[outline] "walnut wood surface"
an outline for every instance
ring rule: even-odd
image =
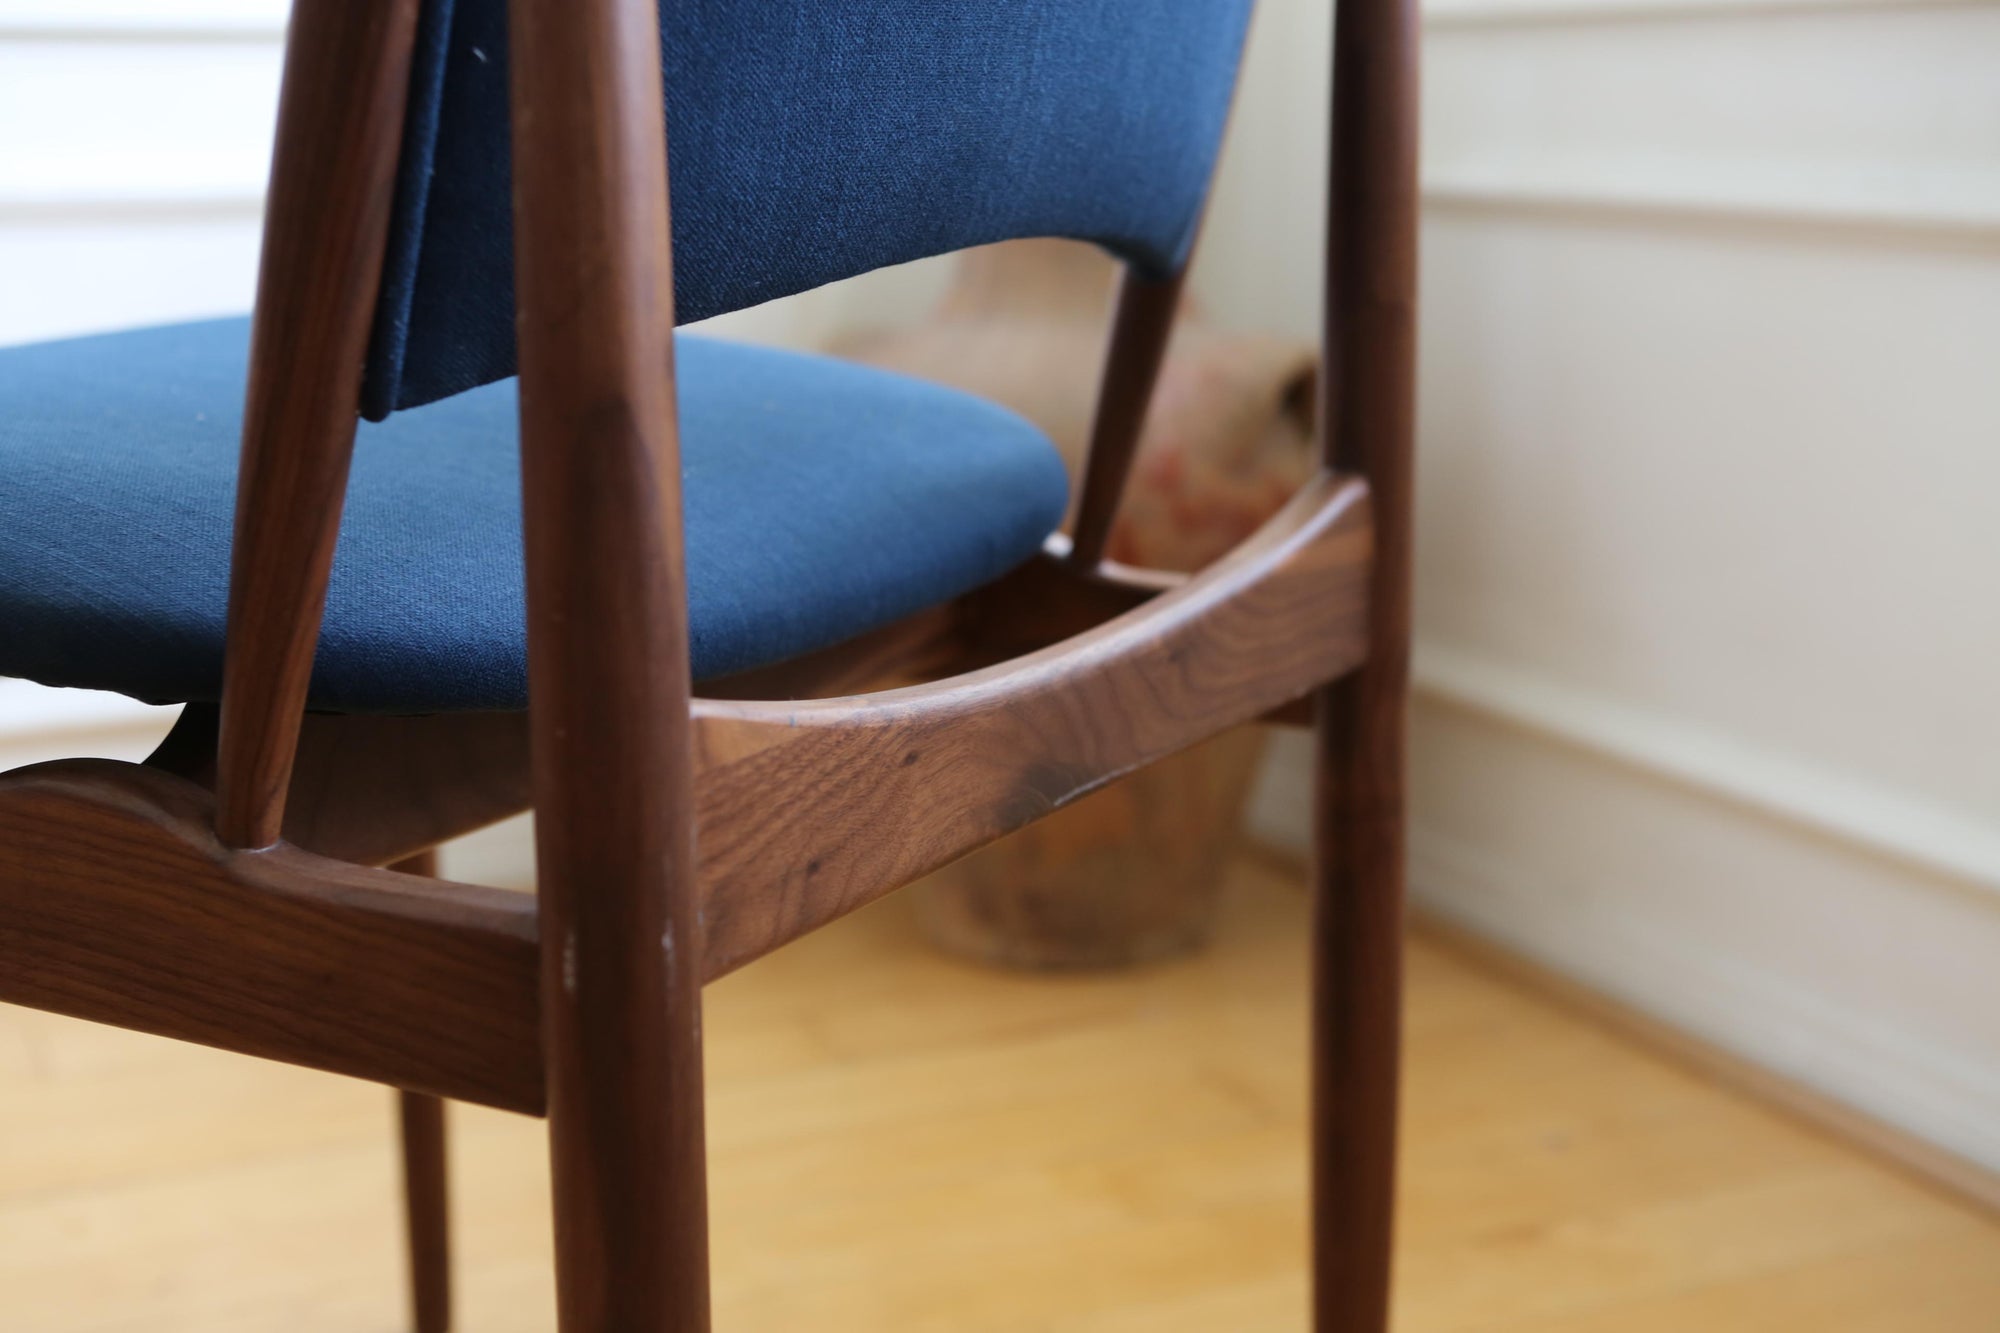
[[[1084,467],[1071,558],[1080,565],[1092,566],[1103,557],[1143,428],[1170,337],[1185,278],[1185,268],[1163,278],[1127,266],[1118,289],[1103,375]]]
[[[1092,583],[1109,602],[1147,600],[1108,623],[1023,658],[941,682],[857,697],[787,702],[695,701],[703,911],[710,923],[697,972],[711,979],[1132,768],[1205,738],[1348,668],[1360,655],[1370,531],[1368,494],[1353,481],[1324,476],[1232,558],[1161,595],[1150,576],[1101,574]],[[172,945],[169,955],[233,960],[94,1009],[60,998],[45,978],[26,1002],[516,1110],[543,1108],[542,1048],[533,1031],[537,982],[535,903],[519,896],[445,886],[477,910],[448,941],[475,952],[477,965],[454,971],[371,941],[382,910],[442,910],[404,877],[359,869],[285,847],[230,854],[206,834],[207,798],[189,782],[150,769],[87,763],[81,770],[13,775],[37,813],[15,795],[0,803],[0,833],[10,815],[61,829],[108,866],[129,865],[90,917],[110,921],[128,897],[226,908]],[[365,789],[364,774],[391,775],[400,738],[502,732],[501,714],[453,719],[310,719],[307,730],[359,728],[336,753],[368,762],[340,770],[340,790]],[[332,991],[286,987],[285,947],[265,923],[270,914],[327,920],[350,933]],[[393,1034],[371,1038],[366,1024],[412,987],[423,989],[432,1015],[490,1011],[506,1021],[467,1048],[457,1027],[413,1030],[398,1016]],[[477,1077],[444,1061],[429,1079],[371,1043],[393,1039],[443,1045],[454,1059],[477,1051]],[[277,992],[247,1014],[233,1003],[237,966]],[[354,914],[355,885],[389,893],[375,912]],[[200,1012],[165,1019],[148,1008],[179,984],[174,1003]],[[39,845],[22,843],[23,882],[36,882]],[[442,771],[443,743],[411,771]],[[356,829],[375,804],[366,798],[349,805]],[[198,878],[176,868],[186,859],[213,864]],[[201,744],[186,739],[162,749],[199,756]],[[0,937],[0,951],[27,946],[21,937]],[[15,888],[11,911],[35,896]],[[338,1014],[293,1012],[320,1003]],[[161,872],[162,846],[179,859]],[[69,945],[88,956],[101,940]]]
[[[0,999],[550,1117],[562,1333],[701,1333],[708,1325],[700,984],[1128,771],[1317,691],[1319,743],[1315,957],[1315,1326],[1322,1333],[1380,1333],[1386,1316],[1397,1076],[1415,246],[1414,0],[1338,0],[1326,355],[1326,470],[1260,535],[1203,574],[1167,590],[1109,569],[1064,585],[1042,563],[962,606],[724,688],[808,693],[1034,650],[930,684],[805,701],[690,698],[670,335],[673,310],[656,5],[650,0],[510,0],[511,105],[531,704],[529,718],[300,720],[339,518],[394,178],[417,0],[295,0],[246,403],[226,673],[211,775],[197,712],[147,768],[79,760],[0,777]],[[1120,302],[1074,565],[1096,566],[1171,318],[1173,286],[1133,279]],[[363,868],[278,842],[281,832],[363,862],[399,857],[505,814],[530,795],[538,812],[539,900]]]
[[[925,685],[825,700],[692,700],[706,979],[720,975],[1124,773],[1296,698],[1354,664],[1361,655],[1372,504],[1360,484],[1328,475],[1315,482],[1233,556],[1192,579],[1104,565],[1082,577],[1055,552],[984,594],[1021,609],[993,617],[994,633],[1014,645],[1088,622],[1093,628],[1015,659]],[[318,851],[358,860],[386,860],[406,843],[436,842],[519,809],[524,722],[518,715],[474,714],[415,718],[308,717],[297,780],[313,782],[310,799],[294,798],[286,827]],[[167,751],[200,754],[199,740],[181,740]]]
[[[397,1103],[405,1205],[405,1231],[413,1333],[448,1333],[452,1317],[451,1249],[446,1105],[439,1097],[399,1089]],[[431,879],[437,878],[437,854],[427,851],[402,859],[393,868],[399,873]]]
[[[709,1312],[700,993],[704,952],[697,907],[679,455],[672,369],[673,302],[658,14],[654,0],[511,0],[509,45],[531,728],[541,910],[544,1032],[561,1333],[706,1333]]]
[[[736,1240],[715,1254],[719,1330],[755,1333],[1304,1333],[1305,918],[1301,876],[1253,857],[1227,874],[1226,926],[1213,948],[1179,966],[1041,984],[981,968],[944,966],[914,946],[905,912],[866,909],[706,994],[714,1063],[710,1091],[732,1122],[711,1169]],[[1409,1036],[1416,1111],[1405,1132],[1423,1178],[1397,1228],[1412,1280],[1398,1283],[1397,1333],[1993,1333],[2000,1304],[2000,1190],[1988,1175],[1985,1211],[1885,1165],[1872,1148],[1761,1103],[1770,1088],[1715,1086],[1718,1056],[1619,1027],[1601,998],[1514,973],[1419,924],[1409,960],[1416,1022]],[[0,1251],[0,1327],[11,1333],[406,1333],[383,1236],[382,1093],[343,1079],[304,1077],[0,1006],[0,1123],[7,1243]],[[453,1106],[454,1164],[464,1182],[464,1333],[552,1333],[542,1123]]]
[[[739,965],[1132,769],[1251,718],[1336,676],[1359,661],[1370,528],[1365,489],[1322,475],[1253,541],[1182,587],[1089,633],[1018,660],[934,684],[856,697],[782,704],[699,701],[695,710],[702,879],[710,974]]]
[[[308,715],[303,726],[284,823],[284,838],[292,844],[364,864],[387,864],[528,809],[532,801],[527,720],[522,714],[462,713],[417,717]]]
[[[955,604],[931,608],[843,642],[784,662],[701,683],[699,690],[704,697],[735,699],[798,699],[856,692],[931,678],[960,669],[966,653],[963,618]]]
[[[76,759],[0,774],[0,959],[0,1000],[471,1101],[525,1110],[540,1109],[535,911],[532,897],[351,866],[280,845],[262,851],[232,851],[212,834],[213,801],[200,788],[164,773],[109,761]]]
[[[965,637],[975,660],[954,665],[957,671],[1038,650],[1088,631],[1189,581],[1188,573],[1137,568],[1102,559],[1086,563],[1074,559],[1070,539],[1060,533],[1050,537],[1043,552],[1007,576],[965,597],[960,604]]]
[[[1368,655],[1362,670],[1319,691],[1315,804],[1313,1166],[1315,1328],[1321,1333],[1380,1333],[1388,1326],[1400,1055],[1404,853],[1405,721],[1409,661],[1417,242],[1417,9],[1415,0],[1340,0],[1336,11],[1323,370],[1326,465],[1363,475],[1376,504],[1375,550],[1369,588]]]
[[[452,1316],[451,1255],[446,1105],[439,1097],[399,1090],[397,1100],[405,1200],[405,1219],[413,1333],[448,1333]]]
[[[307,714],[301,728],[283,824],[284,841],[319,854],[364,865],[387,865],[531,808],[528,720],[525,714],[476,712],[405,716]],[[211,705],[190,704],[146,764],[213,789],[217,710]]]
[[[418,0],[296,0],[291,17],[254,319],[237,498],[218,772],[218,828],[225,844],[260,848],[278,840],[297,731],[316,646],[355,433],[361,378],[389,225]]]
[[[527,810],[532,805],[527,715],[519,713],[455,713],[409,716],[308,714],[301,727],[283,826],[284,841],[326,856],[367,865],[384,865]],[[818,653],[702,685],[703,697],[784,700],[861,692],[946,677],[1039,649],[1090,629],[1187,581],[1183,574],[1133,569],[1107,561],[1084,571],[1066,561],[1067,539],[1055,537],[1048,553],[953,605],[935,608]],[[191,704],[146,764],[213,788],[217,711],[213,705]]]

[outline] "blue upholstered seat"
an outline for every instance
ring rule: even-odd
[[[925,383],[824,359],[681,336],[678,353],[693,668],[698,679],[744,670],[837,641],[983,584],[1030,556],[1061,519],[1066,479],[1055,450],[1028,422],[984,401]],[[0,350],[0,675],[114,690],[154,702],[219,698],[233,494],[245,375],[247,320],[221,320]],[[514,383],[490,385],[361,429],[312,690],[312,706],[333,711],[410,712],[521,708],[527,699]]]
[[[1186,260],[1225,121],[1252,0],[661,0],[677,317],[698,319],[911,258],[1014,237],[1060,235],[1098,242],[1147,272],[1168,272]],[[400,712],[519,708],[526,698],[516,456],[506,0],[422,0],[387,251],[358,411],[381,424],[361,430],[310,702],[323,710]],[[679,374],[693,667],[698,679],[750,668],[839,640],[977,586],[1031,555],[1065,508],[1065,477],[1051,447],[1026,423],[993,406],[936,387],[822,360],[683,338]],[[219,321],[0,351],[0,673],[174,701],[218,697],[247,323]]]

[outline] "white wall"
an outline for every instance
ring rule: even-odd
[[[253,289],[258,224],[275,102],[284,6],[272,0],[0,0],[0,343],[247,308]]]
[[[264,176],[267,169],[286,7],[282,0],[0,0],[0,344],[248,309],[253,293]],[[65,753],[139,757],[175,711],[147,709],[112,696],[46,691],[0,680],[0,768]]]
[[[2000,597],[2000,90],[2000,6],[1926,0],[1433,0],[1428,27],[1424,364],[1414,867],[1417,892],[1431,906],[1654,1013],[1989,1166],[2000,1168],[2000,764]],[[0,341],[247,306],[283,7],[274,0],[0,0]],[[1196,284],[1224,322],[1312,334],[1316,319],[1327,12],[1323,0],[1266,0]],[[793,343],[919,310],[943,279],[923,264],[732,319],[735,331]],[[1304,773],[1295,748],[1275,767],[1258,815],[1270,837],[1298,838]],[[0,693],[1,763],[48,704]]]
[[[1427,24],[1423,378],[1413,880],[1419,899],[1474,929],[1991,1169],[2000,1163],[2000,522],[2000,6],[1861,0],[1435,0]],[[1266,831],[1294,840],[1303,826],[1300,767],[1261,806]]]
[[[1991,1168],[2000,1160],[2000,596],[2000,7],[1946,4],[1454,0],[1429,22],[1425,384],[1415,878],[1428,901],[1480,929]]]

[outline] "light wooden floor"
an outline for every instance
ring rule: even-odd
[[[1300,897],[1271,870],[1241,870],[1219,948],[1204,959],[1111,979],[1032,979],[975,971],[926,954],[895,899],[713,988],[709,1043],[719,1328],[739,1331],[1055,1330],[1229,1333],[1302,1328]],[[1679,1333],[2000,1331],[2000,1226],[1842,1147],[1692,1077],[1428,943],[1416,944],[1397,1326],[1400,1333]],[[402,1326],[388,1096],[382,1090],[12,1010],[0,1010],[0,1329],[8,1333],[239,1331],[386,1333]],[[454,1114],[466,1333],[551,1329],[540,1139],[534,1122],[461,1109]]]

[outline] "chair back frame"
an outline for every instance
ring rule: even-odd
[[[419,0],[296,0],[289,29],[253,328],[238,490],[217,766],[218,832],[228,846],[256,849],[277,843],[335,547],[357,422],[361,378],[387,239]]]

